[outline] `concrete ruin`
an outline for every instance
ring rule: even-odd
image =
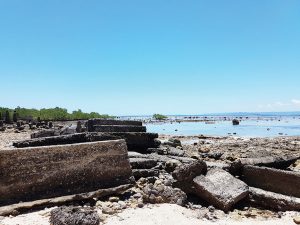
[[[74,144],[34,147],[0,151],[0,205],[5,205],[19,202],[73,194],[92,191],[103,188],[113,187],[129,183],[132,173],[128,158],[127,148],[124,140],[111,140],[109,141],[103,141]]]
[[[126,141],[127,147],[129,151],[135,151],[139,152],[146,153],[148,148],[154,148],[158,147],[160,143],[156,139],[159,135],[155,133],[131,132],[104,132],[99,133],[95,132],[90,132],[92,133],[86,132],[88,133],[79,133],[67,135],[54,136],[48,137],[37,138],[26,140],[14,142],[12,146],[19,148],[38,146],[45,146],[63,144],[70,144],[87,142],[108,140],[123,139]]]
[[[193,184],[195,188],[195,194],[218,208],[219,208],[226,212],[230,210],[232,206],[247,196],[249,192],[248,187],[245,183],[238,179],[234,177],[229,173],[223,170],[218,168],[214,168],[209,170],[206,176],[202,175],[197,177],[193,179]]]
[[[300,158],[295,156],[269,156],[254,158],[239,158],[234,161],[204,161],[210,159],[190,156],[182,148],[180,140],[176,139],[170,139],[161,143],[157,139],[159,134],[146,132],[146,128],[138,121],[129,121],[93,119],[86,122],[86,127],[77,130],[74,134],[64,135],[54,129],[43,130],[32,136],[32,139],[14,142],[13,149],[0,151],[0,205],[17,204],[4,209],[5,215],[17,208],[28,208],[32,205],[46,205],[56,203],[71,202],[77,199],[85,200],[114,193],[119,190],[124,191],[132,181],[132,176],[137,180],[136,184],[147,181],[142,191],[145,202],[156,203],[168,202],[183,205],[189,194],[195,195],[201,200],[226,212],[234,208],[237,203],[241,201],[246,204],[279,210],[300,210],[300,173],[283,170]],[[21,201],[31,201],[38,200],[34,203],[17,203]],[[167,177],[162,183],[161,176]],[[85,130],[89,132],[79,133]],[[0,216],[2,211],[0,206]]]
[[[277,193],[300,198],[300,173],[298,172],[287,171],[271,168],[246,165],[243,169],[242,173],[243,179],[248,185]]]

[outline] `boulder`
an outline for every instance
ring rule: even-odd
[[[246,197],[247,197],[248,193],[248,186],[242,181],[236,178],[229,173],[221,169],[217,168],[209,169],[206,176],[202,175],[195,178],[193,180],[194,191],[196,195],[205,200],[209,203],[222,210],[226,212],[230,210],[233,206],[235,204]]]
[[[191,182],[195,177],[206,173],[207,171],[207,166],[205,162],[201,160],[200,160],[189,163],[179,165],[172,173],[173,178],[179,182]]]
[[[174,187],[164,185],[160,180],[158,180],[153,184],[147,184],[143,189],[143,198],[144,202],[153,204],[162,203],[177,204],[183,206],[187,199],[187,195],[181,190],[178,188],[172,188]]]
[[[233,125],[239,125],[240,121],[237,119],[233,119],[232,122]]]

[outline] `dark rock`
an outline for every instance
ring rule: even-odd
[[[233,119],[232,122],[233,125],[239,125],[240,121],[237,119]]]
[[[13,114],[13,122],[15,122],[15,124],[18,120],[18,115],[16,111],[14,111]]]
[[[246,197],[248,194],[248,187],[245,183],[238,179],[234,177],[229,173],[221,169],[217,168],[209,169],[206,176],[201,175],[193,179],[194,191],[196,195],[205,200],[209,203],[222,210],[226,212],[230,210],[233,206],[235,204]]]
[[[181,141],[179,139],[171,138],[169,140],[162,143],[164,145],[166,145],[171,146],[176,148],[178,146],[182,146],[181,143]]]
[[[89,208],[85,207],[67,207],[63,206],[65,207],[60,207],[52,210],[50,214],[50,224],[53,225],[98,225],[100,224],[100,220],[99,216],[96,212]]]
[[[130,158],[130,160],[129,158],[130,164],[132,168],[133,169],[150,169],[156,166],[157,165],[157,161],[153,159],[141,158]]]
[[[159,174],[159,170],[153,169],[133,169],[132,172],[133,175],[136,180],[137,180],[143,177],[145,178],[146,177],[153,177],[153,176],[157,177]]]
[[[177,167],[172,173],[173,178],[179,182],[191,182],[195,177],[206,173],[207,171],[207,166],[205,162],[201,160],[199,160],[186,164],[182,164]]]
[[[172,173],[178,166],[182,164],[179,160],[173,159],[168,160],[165,164],[165,169],[168,173]]]
[[[81,121],[77,121],[76,131],[77,133],[81,133],[82,131],[82,126]]]
[[[9,111],[6,111],[5,114],[5,118],[4,119],[6,124],[10,124],[11,122],[10,115]]]

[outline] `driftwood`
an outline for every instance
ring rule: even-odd
[[[46,199],[39,200],[28,202],[24,202],[10,205],[6,206],[0,207],[0,216],[6,216],[19,213],[20,212],[28,211],[34,209],[36,209],[44,207],[49,207],[63,205],[67,203],[83,200],[87,200],[95,198],[101,198],[110,195],[118,193],[121,193],[133,186],[130,184],[124,184],[126,185],[121,185],[117,187],[104,189],[98,189],[100,190],[90,192],[77,194],[58,197]]]

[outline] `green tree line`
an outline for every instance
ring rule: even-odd
[[[18,107],[14,109],[4,108],[6,107],[0,107],[0,119],[4,119],[6,111],[8,111],[11,119],[13,118],[13,114],[16,113],[18,118],[21,119],[31,119],[36,120],[40,117],[40,120],[78,120],[82,119],[103,118],[112,118],[114,117],[106,114],[100,114],[96,112],[87,113],[82,111],[81,109],[76,110],[71,113],[69,113],[67,109],[61,108],[60,107],[50,108],[35,109],[33,108],[31,109]]]

